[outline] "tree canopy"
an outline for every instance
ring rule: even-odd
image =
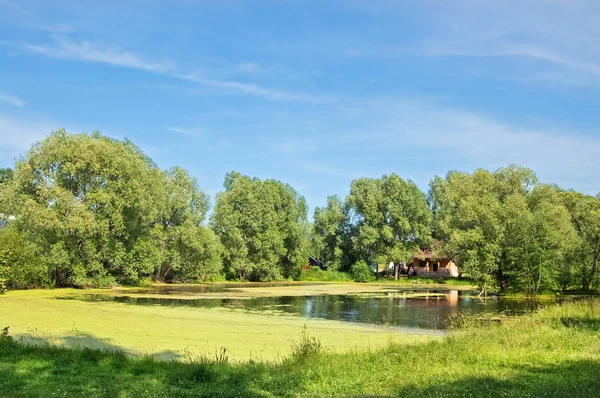
[[[413,252],[430,243],[431,237],[430,225],[432,220],[431,213],[425,194],[411,181],[403,179],[395,174],[376,179],[362,178],[353,181],[350,188],[350,193],[346,200],[349,207],[351,221],[356,227],[356,232],[352,239],[362,260],[375,260],[379,262],[404,261],[412,257]]]
[[[348,216],[346,207],[338,196],[329,196],[327,199],[327,206],[322,208],[316,207],[314,211],[312,237],[313,243],[312,247],[318,257],[327,264],[328,268],[334,270],[342,268],[344,264],[345,254],[348,250],[345,240],[348,235],[346,231]]]
[[[187,262],[186,266],[179,264],[179,268],[189,268],[192,261],[197,267],[205,261],[214,263],[214,258],[194,257],[190,253],[190,246],[202,252],[208,250],[196,241],[200,239],[213,250],[218,250],[213,236],[200,225],[208,209],[207,196],[199,191],[195,182],[179,169],[164,173],[138,148],[129,141],[120,141],[95,133],[70,135],[62,129],[33,146],[25,158],[18,162],[9,187],[3,189],[4,207],[3,213],[13,214],[15,219],[9,227],[20,234],[22,244],[27,244],[36,257],[35,268],[36,280],[59,286],[92,286],[118,283],[135,283],[144,277],[157,274],[164,278],[166,272],[160,272],[166,263]],[[16,274],[18,267],[4,263],[9,275]],[[17,279],[8,278],[14,285],[19,285]],[[166,236],[158,235],[159,225]],[[164,252],[162,246],[157,245],[158,241],[165,243]]]
[[[2,184],[10,181],[12,178],[14,174],[13,170],[10,168],[0,168],[0,184]]]
[[[596,196],[586,195],[573,191],[569,191],[564,194],[564,202],[570,216],[574,228],[576,232],[576,238],[573,250],[570,254],[570,262],[573,268],[573,276],[576,282],[585,290],[593,289],[596,290],[600,287],[600,279],[598,265],[600,257],[600,194]]]
[[[216,204],[212,217],[212,225],[215,232],[220,238],[224,248],[224,269],[231,277],[261,281],[270,281],[297,276],[301,265],[306,263],[307,207],[304,199],[290,186],[274,180],[262,180],[231,172],[226,175],[224,185],[225,191],[217,194]]]
[[[421,249],[432,249],[454,261],[463,273],[483,283],[493,283],[501,289],[513,289],[536,293],[545,289],[571,289],[596,290],[600,288],[600,194],[595,196],[564,190],[555,185],[540,183],[532,170],[514,165],[491,172],[480,168],[471,173],[451,171],[444,177],[433,177],[426,194],[411,181],[392,173],[378,178],[359,178],[351,182],[347,197],[329,196],[325,207],[315,207],[312,224],[307,221],[307,206],[303,197],[289,185],[276,180],[252,178],[233,171],[225,176],[224,187],[211,211],[209,196],[199,187],[196,179],[179,166],[164,171],[130,141],[113,139],[99,134],[70,134],[61,129],[34,145],[13,169],[0,169],[0,288],[30,288],[42,286],[108,286],[120,283],[138,283],[146,277],[161,282],[187,282],[213,280],[224,277],[243,280],[272,281],[298,277],[311,252],[330,269],[345,271],[362,280],[369,280],[369,263],[410,262]]]
[[[462,270],[484,282],[496,281],[502,289],[510,286],[536,293],[541,288],[554,288],[566,270],[564,266],[575,238],[574,230],[563,202],[563,192],[556,187],[539,183],[532,170],[516,166],[509,166],[492,173],[480,169],[471,174],[459,172],[449,172],[445,179],[437,177],[431,182],[429,195],[434,215],[434,235],[443,242],[443,249],[459,263]]]

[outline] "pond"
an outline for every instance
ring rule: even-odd
[[[446,329],[450,319],[460,313],[502,315],[516,315],[526,313],[553,302],[549,300],[541,302],[532,300],[493,298],[482,299],[477,297],[477,292],[470,290],[458,290],[438,288],[432,289],[394,286],[377,289],[365,285],[364,291],[357,291],[340,294],[330,293],[327,286],[319,293],[307,292],[298,296],[296,289],[293,295],[286,295],[286,289],[298,288],[298,284],[284,284],[246,283],[240,284],[163,285],[124,294],[90,294],[78,296],[78,300],[103,301],[107,300],[136,305],[184,306],[191,307],[219,307],[263,313],[296,315],[308,319],[315,318],[382,325],[431,329]],[[277,288],[276,295],[256,297],[241,295],[239,289],[245,292],[262,291],[269,292],[269,288]],[[210,297],[216,293],[229,293],[229,297]],[[301,288],[312,287],[319,287],[318,284],[303,284]]]

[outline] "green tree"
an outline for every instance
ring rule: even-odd
[[[512,204],[515,196],[527,197],[538,181],[532,170],[517,166],[509,166],[492,173],[481,168],[471,174],[454,171],[448,173],[445,179],[435,177],[430,184],[429,198],[434,217],[434,237],[442,242],[442,251],[457,261],[460,268],[482,283],[496,281],[503,290],[508,282],[506,273],[507,265],[506,214],[506,203]],[[520,202],[514,202],[517,209]]]
[[[506,263],[506,275],[511,279],[513,286],[520,290],[536,293],[542,288],[555,289],[562,285],[563,275],[568,260],[567,256],[573,245],[576,237],[574,228],[571,223],[569,214],[562,202],[562,196],[560,191],[554,187],[547,185],[535,186],[530,195],[512,195],[507,198],[504,205],[506,229],[504,243]]]
[[[571,261],[574,267],[575,277],[583,290],[588,290],[592,289],[597,290],[600,286],[598,264],[600,257],[600,198],[571,191],[567,191],[564,196],[565,205],[569,212],[571,220],[577,234],[577,241],[574,249],[571,253]]]
[[[431,213],[426,197],[411,180],[404,180],[395,173],[389,176],[385,175],[380,179],[362,178],[352,181],[350,193],[346,200],[350,216],[350,221],[354,226],[352,239],[356,250],[361,259],[369,261],[387,262],[391,261],[408,260],[414,251],[418,250],[421,246],[429,244],[431,237]]]
[[[196,181],[178,167],[164,173],[138,148],[128,140],[120,141],[95,133],[70,135],[61,129],[33,146],[25,158],[17,164],[13,179],[7,184],[0,185],[0,208],[3,214],[15,214],[10,226],[36,258],[36,271],[44,268],[48,282],[57,286],[87,286],[110,285],[114,283],[136,283],[143,277],[154,275],[160,280],[192,280],[209,278],[220,270],[220,249],[218,238],[203,224],[208,208],[208,198],[198,187]],[[10,274],[15,285],[30,285],[20,282],[13,269]],[[28,278],[36,283],[43,279]]]
[[[33,146],[25,158],[18,163],[13,178],[0,186],[0,213],[13,215],[9,229],[19,237],[9,235],[12,251],[3,255],[14,260],[26,252],[35,255],[35,266],[31,265],[30,257],[23,256],[8,273],[8,283],[17,286],[48,284],[59,286],[103,286],[115,283],[135,283],[144,277],[152,275],[158,280],[182,281],[203,280],[218,274],[221,266],[219,240],[209,228],[203,225],[209,205],[207,196],[198,187],[196,180],[179,167],[163,172],[138,148],[128,140],[120,141],[95,133],[70,135],[62,129]]]
[[[339,269],[343,266],[345,232],[348,219],[347,213],[343,203],[338,196],[329,196],[327,199],[327,206],[322,208],[316,207],[314,212],[312,230],[313,247],[316,250],[315,255],[327,265],[328,269],[335,270]]]
[[[162,191],[156,198],[160,207],[159,215],[152,231],[152,243],[147,252],[152,254],[157,259],[157,263],[154,274],[154,279],[158,281],[178,281],[182,282],[209,279],[221,271],[220,246],[217,238],[210,229],[202,225],[205,220],[209,205],[209,197],[199,189],[196,179],[192,177],[183,169],[176,167],[164,173],[164,183]]]
[[[136,147],[128,141],[123,142],[94,133],[90,136],[85,134],[69,135],[62,129],[33,146],[25,159],[17,163],[14,179],[14,185],[21,204],[15,224],[27,240],[36,246],[36,253],[47,267],[51,278],[57,286],[73,285],[78,286],[111,284],[116,279],[126,282],[134,282],[154,269],[153,261],[143,255],[148,246],[143,240],[149,237],[150,226],[157,213],[154,195],[160,172],[152,162]]]
[[[4,168],[0,170],[0,228],[8,224],[8,223],[14,216],[18,202],[13,185],[14,185],[13,177],[15,172],[9,168]]]
[[[212,218],[213,229],[220,238],[224,248],[224,268],[229,275],[241,279],[259,280],[266,281],[298,276],[300,265],[306,262],[307,232],[308,225],[306,218],[307,209],[304,199],[290,186],[274,180],[262,180],[245,176],[235,172],[226,174],[224,186],[226,190],[218,194]]]
[[[13,226],[6,228],[0,229],[0,284],[12,289],[16,289],[33,288],[43,286],[47,286],[51,284],[46,267],[35,255],[35,248],[31,243],[27,242],[19,232]]]
[[[3,184],[12,180],[14,173],[12,169],[10,168],[0,168],[0,184]]]

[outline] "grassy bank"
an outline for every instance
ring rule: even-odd
[[[304,270],[300,273],[299,281],[328,282],[352,282],[354,281],[349,273],[339,271],[335,271],[331,270],[325,271],[322,270],[317,267],[311,267],[310,269]]]
[[[168,362],[147,358],[130,358],[120,353],[50,347],[42,348],[22,345],[5,338],[0,341],[0,396],[110,396],[131,397],[204,396],[208,397],[331,396],[350,396],[465,397],[469,396],[556,397],[597,397],[600,390],[600,305],[597,301],[574,303],[546,308],[535,314],[505,321],[501,324],[489,326],[468,326],[439,341],[433,341],[410,346],[391,344],[385,348],[342,353],[332,353],[320,350],[310,337],[295,347],[295,354],[277,362],[228,363],[227,355],[197,358],[192,362]]]

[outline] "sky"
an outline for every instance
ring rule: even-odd
[[[169,0],[53,0],[0,0],[0,167],[12,167],[33,143],[62,127],[73,133],[98,131],[110,137],[131,139],[163,169],[178,165],[188,170],[211,196],[221,191],[225,173],[233,170],[258,178],[273,178],[289,183],[304,196],[311,208],[325,205],[328,194],[346,197],[352,179],[395,173],[426,190],[434,175],[444,176],[450,169],[471,172],[479,167],[492,170],[516,163],[533,169],[541,180],[589,194],[600,193],[600,2],[596,0],[412,0]]]

